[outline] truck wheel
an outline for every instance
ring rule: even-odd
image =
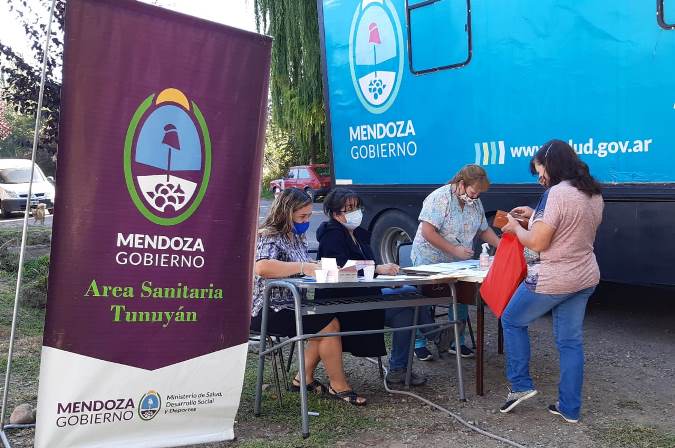
[[[384,213],[377,219],[373,227],[372,234],[372,247],[378,263],[396,263],[398,258],[398,248],[402,243],[411,242],[414,238],[419,223],[413,218],[398,210],[392,210]]]

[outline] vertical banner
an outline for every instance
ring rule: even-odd
[[[223,26],[129,0],[67,0],[57,185],[58,205],[55,213],[46,323],[41,363],[35,447],[41,448],[78,447],[165,447],[232,439],[234,419],[239,405],[246,359],[253,256],[267,102],[271,38]]]

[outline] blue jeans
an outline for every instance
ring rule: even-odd
[[[534,385],[529,372],[530,346],[528,331],[528,324],[552,310],[554,334],[560,358],[559,409],[565,416],[575,419],[579,418],[581,407],[584,363],[583,342],[583,323],[587,301],[595,289],[594,287],[568,294],[541,294],[532,291],[522,282],[501,316],[507,361],[506,366],[506,375],[511,384],[512,391],[519,392],[534,389]]]
[[[458,304],[458,312],[459,320],[464,323],[460,327],[460,346],[465,344],[464,332],[465,328],[465,323],[468,317],[468,306],[465,304]],[[434,322],[434,319],[432,307],[429,306],[424,309],[420,309],[420,322],[424,319],[428,320],[428,324]],[[426,346],[426,339],[421,331],[417,329],[415,345],[415,348],[421,348]],[[448,321],[452,321],[454,317],[453,309],[448,307]],[[454,347],[456,343],[454,341],[450,344]],[[454,333],[452,333],[453,338],[454,340]]]
[[[392,371],[407,368],[410,349],[411,330],[393,332],[392,341],[392,347],[389,359],[389,367]],[[385,310],[385,325],[391,328],[398,328],[413,325],[414,313],[414,308],[410,307],[408,308],[395,308]],[[381,289],[383,295],[407,292],[416,291],[416,288],[412,286],[405,286],[397,289],[385,288]],[[427,318],[423,317],[421,307],[418,323],[430,323]]]

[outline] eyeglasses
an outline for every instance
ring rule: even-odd
[[[337,211],[341,214],[349,213],[357,210],[361,210],[362,212],[365,210],[364,207],[347,207],[347,208]]]

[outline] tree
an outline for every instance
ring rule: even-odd
[[[12,130],[9,122],[6,116],[7,112],[6,111],[6,107],[3,101],[0,98],[0,142],[7,138],[11,134]]]
[[[325,128],[326,124],[323,100],[319,40],[317,5],[315,0],[254,0],[257,27],[273,37],[271,80],[272,114],[272,125],[289,136],[290,144],[299,151],[300,159],[292,163],[317,162],[325,162],[327,158],[326,138]]]
[[[2,97],[19,115],[35,117],[37,106],[42,65],[44,41],[47,26],[46,22],[51,0],[8,0],[9,9],[17,18],[23,27],[29,41],[32,60],[21,55],[0,41],[0,69],[5,80],[5,86],[2,92]],[[47,64],[47,77],[43,100],[41,137],[38,149],[38,160],[48,161],[55,152],[58,139],[58,122],[60,98],[62,56],[63,58],[63,29],[65,9],[65,0],[56,0],[50,48]],[[54,167],[42,166],[47,172],[51,172]]]

